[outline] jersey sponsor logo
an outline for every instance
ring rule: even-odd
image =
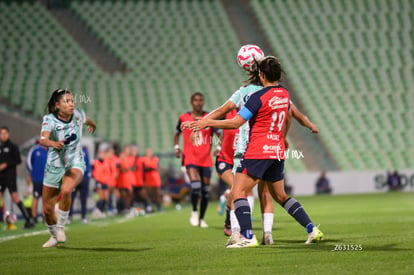
[[[66,145],[70,143],[72,141],[76,140],[77,136],[75,133],[73,133],[69,136],[70,135],[65,136],[65,140],[66,139],[64,143]]]
[[[267,134],[267,139],[277,141],[279,141],[279,135],[273,134]]]
[[[276,145],[267,145],[267,144],[263,146],[263,151],[264,149],[263,153],[275,153],[276,151],[280,151],[281,149],[281,148],[280,144]]]
[[[247,102],[250,96],[251,95],[245,95],[243,98],[244,105],[246,102]]]
[[[284,108],[288,106],[289,99],[286,97],[282,97],[274,96],[273,98],[269,100],[269,106],[271,109],[275,109]]]
[[[4,153],[7,153],[11,150],[7,147],[4,147],[3,150]]]

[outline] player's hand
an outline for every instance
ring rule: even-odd
[[[289,149],[289,145],[290,145],[288,140],[285,138],[284,140],[285,146],[285,150]]]
[[[6,169],[7,167],[7,163],[1,163],[0,166],[0,171],[2,171]]]
[[[92,134],[94,133],[97,127],[98,126],[94,123],[88,123],[87,126],[87,131]]]
[[[185,121],[181,123],[181,128],[180,126],[181,130],[183,130],[191,127],[191,123],[193,122],[190,121]]]
[[[198,131],[204,129],[208,127],[208,120],[202,119],[191,123],[191,127],[194,131]]]
[[[60,150],[65,147],[65,141],[67,140],[60,140],[62,141],[57,141],[52,143],[52,147],[58,150]]]
[[[311,123],[311,132],[316,134],[320,132],[319,131],[317,125],[313,123]]]
[[[179,148],[175,150],[175,154],[176,158],[181,158],[182,152],[180,148]]]

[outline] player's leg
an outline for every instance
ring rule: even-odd
[[[64,175],[62,179],[61,192],[61,199],[59,203],[58,215],[57,219],[56,230],[56,238],[58,243],[62,243],[66,242],[66,237],[64,231],[65,225],[68,219],[70,209],[72,200],[72,193],[73,191],[81,181],[83,176],[83,170],[78,168],[72,168],[67,170]]]
[[[88,222],[86,218],[87,208],[87,199],[89,191],[89,180],[87,179],[85,180],[83,180],[80,185],[80,195],[81,209],[81,213],[82,223],[86,223]],[[104,208],[104,205],[103,206]]]
[[[227,184],[228,188],[224,194],[226,201],[225,214],[226,212],[224,227],[224,234],[227,236],[231,236],[232,233],[231,228],[230,216],[232,201],[230,193],[231,188],[233,184],[233,179],[234,177],[231,169],[228,169],[221,174],[221,179]]]
[[[192,166],[187,166],[186,168],[188,177],[189,177],[191,188],[191,195],[192,211],[190,219],[190,222],[192,226],[198,226],[199,224],[198,207],[198,201],[200,196],[201,186],[201,180],[200,175],[198,169]]]
[[[263,233],[262,244],[266,245],[270,245],[273,244],[272,232],[272,228],[274,219],[273,206],[273,201],[271,196],[267,185],[263,181],[259,181],[258,188],[258,195],[259,197],[262,216],[262,225]]]
[[[26,221],[25,222],[24,228],[26,229],[33,228],[36,224],[31,220],[31,216],[30,215],[24,206],[18,195],[17,190],[17,185],[16,180],[9,178],[7,181],[8,188],[11,196],[12,201],[16,204],[24,217]]]
[[[253,233],[251,219],[251,211],[250,206],[247,200],[247,195],[253,188],[257,183],[256,179],[246,174],[240,173],[236,173],[233,184],[231,192],[231,196],[233,200],[235,211],[236,216],[240,226],[242,237],[240,241],[234,244],[230,244],[226,247],[231,248],[240,248],[257,246],[258,244],[256,238]]]
[[[55,213],[55,205],[57,201],[60,191],[58,187],[43,186],[42,194],[43,206],[43,215],[49,231],[51,235],[50,239],[42,247],[51,247],[57,245],[56,232],[56,227],[57,219]]]
[[[274,182],[266,182],[269,188],[269,190],[273,198],[300,224],[305,228],[308,234],[308,239],[306,242],[306,244],[323,239],[323,234],[312,222],[301,204],[294,198],[288,196],[285,192],[284,183],[284,179]]]
[[[210,181],[212,169],[211,167],[202,167],[200,176],[202,179],[201,197],[200,208],[200,215],[199,219],[200,219],[199,225],[203,228],[207,228],[208,226],[204,219],[206,211],[208,206],[210,195]]]

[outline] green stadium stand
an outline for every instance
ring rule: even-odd
[[[414,150],[413,127],[414,117],[412,88],[414,84],[413,45],[414,34],[413,30],[414,20],[412,13],[414,2],[407,0],[396,1],[382,0],[351,0],[329,1],[322,0],[312,1],[253,0],[250,3],[274,50],[279,56],[292,84],[305,106],[305,111],[320,127],[320,136],[343,170],[410,168],[414,166],[413,154]]]

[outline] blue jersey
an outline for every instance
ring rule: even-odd
[[[88,151],[86,147],[82,147],[82,152],[86,167],[84,173],[83,180],[89,180],[91,177],[91,165],[90,163]]]
[[[35,146],[31,148],[28,154],[27,159],[27,167],[31,177],[33,183],[42,183],[43,181],[45,167],[47,159],[48,151],[47,149],[40,145],[35,145]]]

